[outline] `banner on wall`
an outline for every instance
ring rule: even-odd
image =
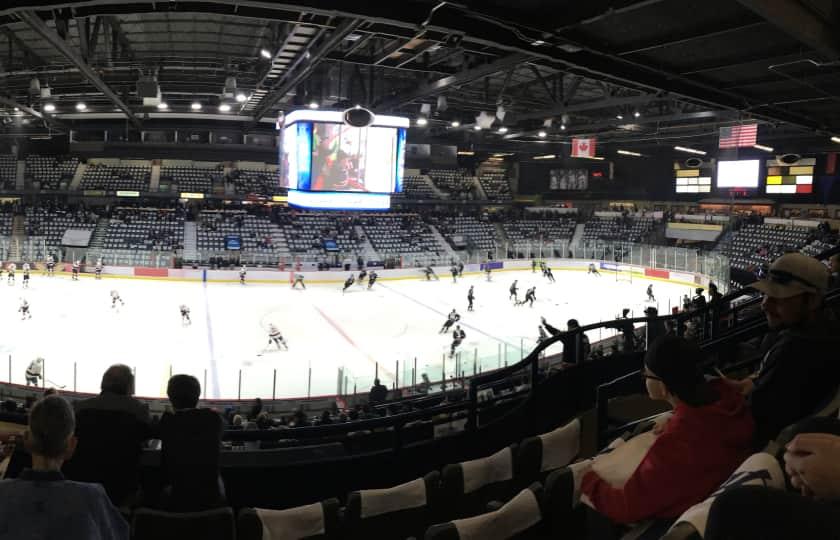
[[[572,157],[579,157],[588,158],[595,157],[596,142],[596,138],[573,138],[572,143]]]

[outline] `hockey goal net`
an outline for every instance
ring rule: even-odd
[[[617,282],[627,282],[632,283],[633,279],[633,273],[629,270],[617,270],[615,273],[615,277]]]

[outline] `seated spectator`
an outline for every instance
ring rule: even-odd
[[[141,402],[131,397],[134,391],[134,375],[127,365],[117,364],[108,368],[104,374],[101,383],[101,393],[95,397],[74,402],[76,413],[89,409],[124,412],[134,415],[138,420],[147,425],[151,423],[148,405]]]
[[[655,439],[637,468],[622,487],[613,487],[591,469],[583,476],[581,490],[595,509],[615,522],[626,524],[652,518],[676,518],[693,505],[703,500],[725,480],[750,453],[754,425],[745,400],[736,390],[721,380],[707,382],[700,373],[698,366],[702,358],[697,346],[679,337],[663,337],[652,344],[644,359],[643,375],[649,396],[653,399],[668,401],[674,408],[671,416],[654,428]]]
[[[24,435],[24,442],[32,457],[32,468],[24,470],[17,479],[0,481],[0,534],[3,538],[74,539],[129,539],[129,526],[119,512],[112,504],[102,486],[65,480],[61,472],[62,463],[71,457],[76,446],[74,414],[72,408],[61,396],[48,396],[35,404],[30,412],[28,428]]]
[[[823,432],[817,433],[806,432],[797,434],[787,446],[784,456],[785,470],[792,486],[798,493],[766,488],[762,486],[742,486],[729,489],[716,498],[711,507],[704,538],[708,540],[746,540],[757,538],[764,540],[779,540],[795,538],[840,538],[840,518],[837,513],[837,504],[840,500],[840,422],[830,418],[818,418],[824,421]]]
[[[384,385],[381,384],[378,378],[374,380],[374,384],[369,393],[369,403],[381,403],[386,401],[388,393],[388,388]]]
[[[224,505],[224,490],[219,473],[219,462],[223,424],[221,416],[214,411],[197,407],[201,391],[200,384],[194,376],[180,374],[171,376],[166,391],[175,413],[166,413],[161,417],[159,429],[161,442],[161,469],[169,483],[168,493],[164,501],[165,508],[177,511],[197,511]]]
[[[765,294],[762,304],[771,332],[765,340],[765,354],[757,373],[743,380],[726,380],[749,398],[756,424],[756,448],[760,448],[777,436],[782,429],[815,412],[835,395],[840,381],[840,366],[834,354],[840,344],[840,327],[826,316],[823,303],[823,297],[828,285],[828,273],[824,265],[817,260],[799,253],[788,253],[778,258],[771,266],[765,278],[750,285]]]

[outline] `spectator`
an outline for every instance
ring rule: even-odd
[[[48,396],[35,404],[29,415],[29,424],[24,436],[24,442],[32,457],[32,468],[24,470],[17,479],[0,481],[0,536],[7,538],[33,538],[46,539],[57,538],[80,539],[129,539],[129,526],[110,501],[102,486],[65,480],[61,472],[62,463],[70,458],[76,448],[76,439],[74,435],[75,421],[72,407],[60,396]]]
[[[829,260],[830,280],[830,289],[834,289],[840,287],[840,252],[831,256]]]
[[[219,472],[219,463],[223,423],[220,415],[209,409],[197,408],[201,390],[199,381],[193,376],[180,374],[170,377],[167,388],[167,395],[173,408],[174,413],[166,413],[161,417],[159,429],[161,442],[161,468],[169,483],[164,502],[165,508],[177,511],[198,511],[221,505],[224,500],[224,489]]]
[[[252,408],[250,413],[248,416],[249,420],[253,420],[256,419],[263,409],[263,403],[261,398],[257,397]]]
[[[582,477],[581,493],[589,499],[596,510],[618,523],[631,523],[650,518],[674,518],[712,493],[750,453],[754,425],[744,398],[731,386],[720,380],[706,382],[698,368],[702,357],[698,347],[684,339],[676,337],[663,337],[653,343],[645,356],[642,374],[651,399],[668,401],[673,407],[672,415],[654,427],[655,439],[637,468],[622,487],[613,487],[592,470]]]
[[[581,350],[580,359],[585,360],[589,357],[590,351],[590,343],[588,338],[583,332],[579,332],[572,334],[564,334],[558,329],[547,323],[544,317],[541,320],[543,327],[552,335],[561,335],[561,341],[563,344],[563,362],[568,363],[576,363],[578,360],[578,343]],[[567,322],[567,332],[572,332],[580,328],[579,322],[575,319],[569,319]]]
[[[134,376],[128,365],[116,364],[108,368],[104,374],[101,383],[101,393],[96,397],[74,402],[76,413],[90,409],[125,412],[133,415],[141,422],[148,426],[151,422],[148,405],[141,402],[131,397],[134,391]]]
[[[778,258],[771,266],[765,278],[750,285],[765,294],[762,304],[771,333],[765,338],[765,355],[757,372],[744,380],[727,380],[749,398],[756,424],[756,448],[762,447],[785,427],[813,413],[835,395],[840,379],[840,366],[831,351],[836,351],[839,345],[837,324],[826,317],[823,304],[823,297],[828,285],[828,273],[824,265],[817,260],[799,253],[788,253]]]
[[[369,393],[369,403],[380,403],[385,402],[387,398],[388,390],[386,386],[381,384],[378,378],[374,380],[374,384]]]
[[[429,377],[426,373],[421,373],[421,382],[417,386],[418,392],[424,394],[428,394],[431,388],[431,383]]]
[[[652,306],[648,306],[644,311],[647,320],[646,329],[646,348],[648,348],[660,337],[666,333],[665,326],[662,321],[657,320],[658,316],[658,309]]]

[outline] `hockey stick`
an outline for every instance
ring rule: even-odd
[[[65,385],[60,385],[48,379],[46,379],[44,380],[52,386],[61,389],[63,389],[67,386]]]

